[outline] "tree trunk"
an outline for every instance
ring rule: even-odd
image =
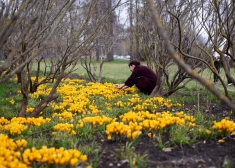
[[[108,19],[108,27],[109,39],[111,43],[114,41],[112,40],[114,35],[113,36],[113,32],[114,18],[113,13],[110,13],[110,15]],[[107,61],[112,61],[114,60],[113,55],[113,49],[110,49],[109,53],[107,55]],[[108,0],[107,3],[108,1],[108,10],[111,10],[112,8],[112,0]]]
[[[22,103],[21,101],[21,106],[19,114],[20,117],[26,117],[26,112],[28,104],[29,95],[28,88],[29,84],[27,76],[26,71],[22,70],[20,74],[18,75],[18,79],[20,76],[21,86],[21,92],[23,96]]]
[[[48,96],[37,105],[34,109],[30,116],[31,117],[35,117],[39,115],[41,111],[43,111],[47,106],[50,102],[58,98],[58,96],[56,95],[54,95],[56,91],[56,90],[60,83],[63,78],[62,74],[61,76],[58,77],[51,91]]]
[[[141,58],[140,50],[140,46],[139,33],[140,29],[139,31],[139,10],[138,6],[139,0],[136,0],[136,23],[135,27],[136,25],[135,34],[136,45],[135,50],[135,56],[136,60],[142,61],[145,59]]]
[[[50,102],[58,98],[58,96],[52,96],[51,95],[47,96],[43,101],[41,101],[33,111],[30,116],[31,117],[37,117],[40,113],[40,112],[44,110]]]
[[[157,82],[155,87],[150,95],[151,97],[156,96],[161,96],[164,82],[163,69],[161,68],[160,67],[157,71],[157,78],[158,76]]]
[[[130,55],[130,59],[133,60],[133,43],[134,45],[133,38],[133,4],[132,0],[130,0],[130,12],[129,16],[130,20],[130,49],[129,53]]]

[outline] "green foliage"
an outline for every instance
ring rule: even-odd
[[[169,141],[163,142],[162,138],[160,133],[155,137],[156,141],[157,142],[153,141],[154,145],[159,147],[162,151],[166,148],[169,147],[170,143]]]
[[[54,109],[52,107],[48,106],[49,107],[45,108],[41,114],[41,116],[43,116],[45,118],[49,118],[52,116],[50,115],[54,113]]]
[[[91,143],[79,143],[77,144],[77,148],[83,153],[89,156],[90,156],[91,159],[89,159],[89,165],[93,168],[97,168],[99,164],[100,160],[99,161],[100,157],[100,148],[99,144],[94,141]]]
[[[224,160],[222,167],[225,168],[234,168],[235,167],[235,163],[234,159],[230,158],[232,157],[226,156],[225,155]]]
[[[196,140],[196,137],[191,137],[189,133],[189,129],[191,129],[187,126],[180,126],[182,127],[176,126],[172,126],[170,129],[169,133],[170,135],[170,139],[171,143],[178,145],[187,145],[192,146],[194,141]]]
[[[123,160],[130,156],[131,155],[135,154],[134,153],[134,142],[126,142],[125,145],[123,145],[121,144],[118,150],[117,148],[117,151],[113,151],[113,153],[118,160]]]
[[[129,163],[131,168],[143,168],[147,167],[147,161],[146,163],[147,154],[144,153],[144,154],[135,153],[134,155],[130,155],[129,159]]]
[[[50,147],[61,148],[59,147],[64,147],[66,149],[72,149],[76,148],[78,142],[78,138],[76,136],[72,135],[69,133],[61,131],[60,131],[56,133],[51,140],[51,144],[52,146]]]
[[[135,152],[135,145],[136,141],[131,141],[133,142],[126,142],[125,146],[120,146],[120,147],[116,152],[115,150],[114,154],[118,160],[128,160],[129,164],[131,168],[143,168],[147,166],[147,164],[145,160],[147,156],[147,154],[139,154]]]
[[[18,112],[13,109],[11,105],[7,105],[7,107],[5,104],[4,106],[0,106],[0,116],[4,116],[5,118],[10,119],[14,117],[18,116]]]
[[[89,123],[85,123],[83,127],[79,128],[76,130],[78,137],[78,141],[81,143],[86,143],[91,142],[94,138],[93,136],[95,131],[94,127],[90,124]]]
[[[1,83],[0,86],[0,116],[4,116],[4,117],[9,119],[18,115],[19,105],[20,105],[20,101],[22,98],[22,96],[17,92],[19,89],[17,84],[13,81],[9,81],[6,83]]]
[[[41,131],[42,132],[35,132],[27,136],[24,136],[24,138],[26,138],[28,142],[28,146],[26,147],[30,148],[35,147],[37,149],[38,149],[45,145],[46,146],[51,146],[55,144],[53,143],[55,142],[51,141],[51,137],[50,133]]]
[[[17,94],[18,89],[18,85],[13,81],[9,81],[5,83],[1,83],[0,86],[0,96],[1,98],[6,97],[10,97],[16,94]]]

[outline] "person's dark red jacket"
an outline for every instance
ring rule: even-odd
[[[145,66],[139,65],[140,66],[136,66],[133,71],[129,78],[126,80],[124,84],[128,86],[128,87],[132,87],[134,85],[142,92],[149,95],[152,91],[156,85],[157,79],[157,75],[149,68]]]

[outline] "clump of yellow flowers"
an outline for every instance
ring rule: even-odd
[[[82,121],[86,123],[91,123],[93,125],[103,125],[103,124],[111,122],[113,119],[109,117],[107,117],[103,115],[104,116],[100,116],[88,117],[83,118]]]
[[[65,123],[60,123],[56,125],[55,124],[54,129],[57,131],[64,131],[68,133],[72,133],[74,136],[76,133],[73,129],[73,124]]]
[[[26,112],[31,113],[33,112],[34,108],[32,108],[28,107],[26,110]]]
[[[10,131],[9,132],[11,135],[20,134],[29,127],[26,127],[28,126],[15,122],[11,122],[13,123],[10,123],[2,127],[2,130]]]
[[[26,148],[27,143],[28,142],[23,139],[19,140],[18,139],[15,143],[12,139],[7,138],[9,137],[3,134],[0,134],[0,140],[1,144],[0,149],[0,167],[18,168],[25,168],[29,167],[23,162],[22,163],[21,156],[21,151],[22,151],[25,146]]]
[[[137,112],[130,111],[130,112],[124,114],[120,116],[121,122],[114,121],[107,125],[106,127],[106,131],[107,139],[111,141],[112,137],[117,138],[121,138],[117,136],[123,136],[128,138],[129,139],[135,139],[144,132],[155,131],[166,128],[167,127],[172,125],[176,125],[181,126],[186,125],[190,127],[194,127],[195,125],[195,118],[192,116],[187,115],[182,112],[177,112],[175,115],[169,112],[156,113],[154,114],[147,111],[143,111]]]
[[[86,155],[82,155],[80,151],[78,150],[73,149],[69,149],[67,150],[61,147],[62,148],[57,149],[53,147],[52,148],[48,148],[45,146],[39,149],[34,148],[30,149],[26,149],[27,143],[27,141],[23,139],[14,141],[7,136],[3,134],[0,134],[0,139],[1,143],[0,150],[0,167],[17,168],[26,168],[30,166],[31,164],[35,162],[52,164],[59,165],[64,165],[75,166],[80,162],[85,162],[87,161],[87,157]]]
[[[50,122],[51,119],[49,118],[44,119],[43,117],[33,118],[14,117],[10,120],[8,120],[3,117],[1,117],[0,120],[0,130],[5,131],[10,131],[8,132],[12,135],[20,134],[27,129],[29,125],[38,126],[38,127],[42,124]]]
[[[131,122],[127,125],[122,122],[116,122],[114,121],[107,125],[106,128],[107,139],[110,140],[112,139],[112,136],[116,136],[114,137],[118,139],[122,136],[129,138],[127,139],[132,139],[132,140],[137,138],[141,133],[142,127],[136,123]]]
[[[86,155],[82,155],[80,151],[73,149],[66,150],[62,147],[58,149],[54,148],[55,147],[49,148],[45,147],[47,146],[42,146],[42,148],[40,149],[35,149],[34,147],[31,149],[26,149],[22,155],[23,159],[23,162],[29,165],[36,161],[36,162],[53,164],[60,165],[67,165],[76,166],[80,160],[81,161],[83,162],[87,161],[87,157]]]
[[[66,112],[58,113],[53,113],[52,118],[56,118],[57,117],[61,120],[67,120],[65,119],[70,120],[72,120],[74,115],[73,114],[73,113],[65,111]]]
[[[224,134],[233,133],[235,130],[235,123],[233,121],[225,119],[222,119],[222,120],[218,122],[214,121],[214,124],[212,128],[219,132],[220,133]]]

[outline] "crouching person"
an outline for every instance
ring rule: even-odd
[[[155,87],[157,82],[158,77],[157,76],[149,67],[141,65],[139,61],[134,60],[130,62],[129,63],[128,65],[131,72],[132,72],[128,79],[126,80],[122,86],[116,87],[119,89],[124,89],[130,87],[132,87],[134,84],[140,91],[141,92],[150,95],[152,91]]]

